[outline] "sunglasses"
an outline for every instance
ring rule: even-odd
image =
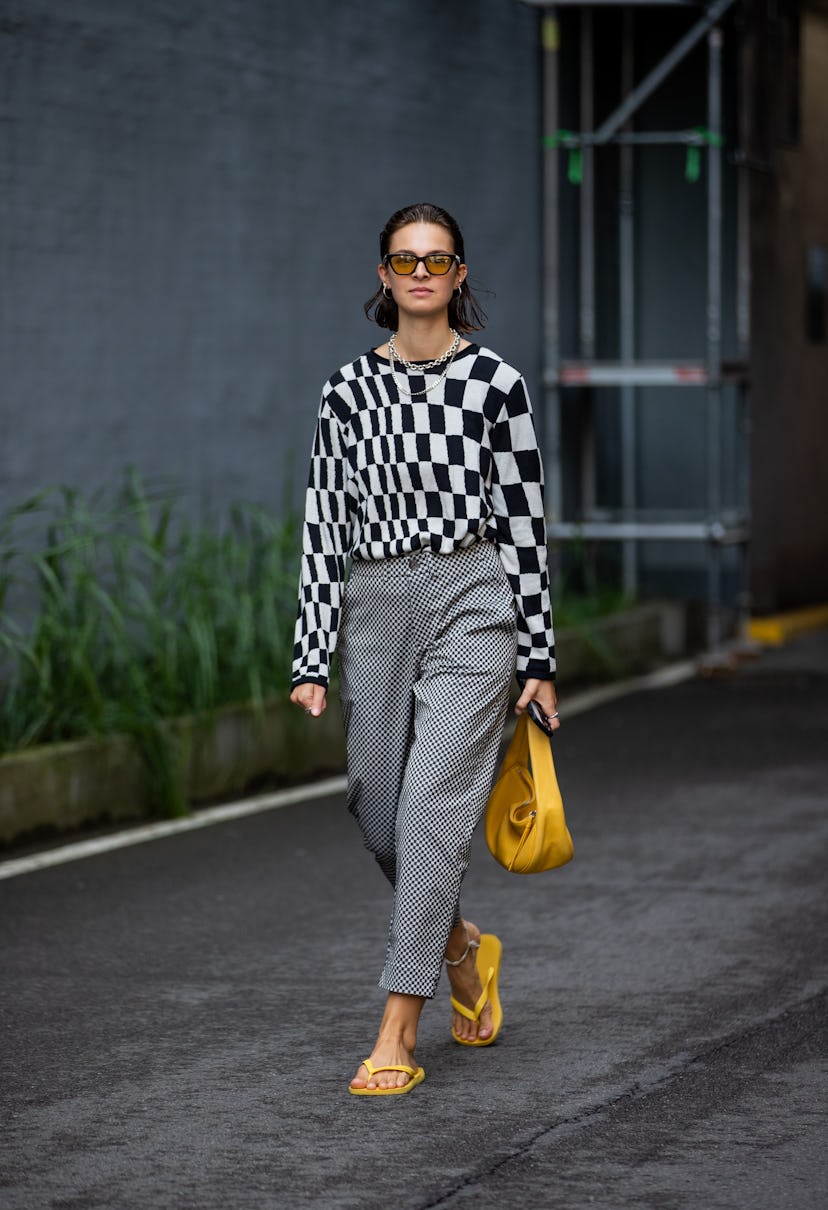
[[[433,252],[421,257],[408,252],[400,252],[386,255],[383,262],[398,275],[410,275],[414,273],[418,265],[421,261],[429,274],[440,276],[447,274],[452,267],[461,263],[459,256],[445,253]]]

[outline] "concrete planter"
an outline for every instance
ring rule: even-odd
[[[562,629],[556,636],[556,653],[561,684],[568,685],[574,682],[612,679],[643,672],[665,661],[683,655],[686,649],[685,610],[681,604],[654,601],[589,623],[582,627]]]
[[[296,781],[345,768],[344,740],[338,703],[334,697],[323,717],[312,724],[284,698],[268,700],[261,719],[246,705],[223,708],[206,729],[189,718],[169,722],[186,799],[195,804],[239,795],[256,782],[268,777]],[[128,738],[118,736],[49,745],[0,758],[0,845],[42,829],[69,830],[88,825],[146,817],[151,811],[142,761]],[[684,651],[684,614],[681,606],[654,603],[605,618],[578,629],[561,630],[556,637],[561,684],[568,685],[583,680],[604,680],[641,671]]]
[[[230,706],[219,711],[207,728],[191,719],[172,720],[169,727],[185,797],[192,804],[238,795],[255,782],[270,776],[296,782],[326,771],[343,770],[345,761],[344,738],[337,700],[333,700],[321,718],[312,724],[285,699],[268,700],[261,718],[248,706]],[[127,737],[115,736],[47,745],[0,758],[0,844],[5,844],[41,829],[69,830],[86,825],[146,818],[152,812],[142,760]]]

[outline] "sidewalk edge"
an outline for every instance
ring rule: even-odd
[[[342,775],[331,778],[199,810],[186,817],[131,827],[105,836],[62,845],[23,857],[0,862],[0,880],[14,877],[138,844],[159,839],[334,794],[345,793],[348,778]],[[562,698],[561,717],[572,717],[637,692],[668,687],[695,677],[698,670],[695,661],[679,661],[641,676],[599,686]]]

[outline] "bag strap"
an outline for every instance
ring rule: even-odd
[[[525,713],[518,717],[514,732],[501,766],[500,774],[517,764],[527,768],[529,762],[529,736],[527,726],[528,718]]]
[[[528,743],[528,754],[533,778],[537,785],[550,784],[555,777],[553,760],[552,755],[551,740],[533,721],[527,719]]]

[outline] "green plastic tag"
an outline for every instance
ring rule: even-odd
[[[700,151],[699,146],[689,145],[686,150],[685,175],[685,179],[690,183],[695,183],[699,180],[701,164]]]
[[[690,183],[696,183],[699,179],[701,171],[701,147],[697,144],[691,144],[687,146],[685,162],[685,179]],[[693,132],[699,139],[704,141],[709,146],[722,147],[726,144],[723,136],[715,134],[704,126],[693,127]]]
[[[571,145],[578,138],[573,132],[562,129],[553,134],[543,136],[543,146],[548,149],[558,149],[564,146],[569,146],[569,152],[567,170],[567,178],[572,185],[581,185],[583,180],[583,167],[582,152],[580,147]]]

